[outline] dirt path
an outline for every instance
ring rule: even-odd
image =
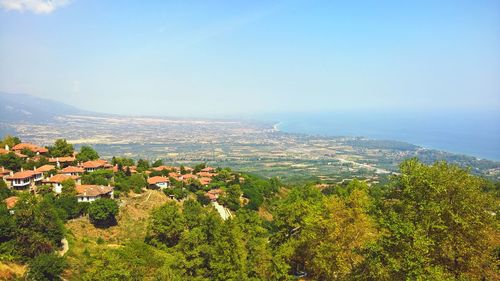
[[[69,244],[66,238],[64,238],[61,240],[62,246],[63,244],[62,250],[58,251],[58,254],[61,256],[63,256],[68,252],[69,248]]]

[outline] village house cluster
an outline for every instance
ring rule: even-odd
[[[1,166],[0,167],[0,178],[6,182],[8,187],[14,190],[30,192],[36,194],[39,187],[43,185],[48,185],[52,187],[52,191],[56,194],[60,194],[63,189],[63,183],[69,179],[75,182],[75,189],[78,202],[92,202],[100,198],[114,198],[114,186],[110,186],[82,184],[81,177],[85,174],[92,173],[99,170],[109,170],[115,173],[119,171],[120,166],[111,164],[106,160],[100,159],[83,162],[78,162],[75,153],[71,156],[61,157],[48,157],[48,149],[34,144],[26,143],[21,143],[11,148],[7,147],[0,149],[0,154],[15,153],[16,156],[26,160],[39,161],[42,157],[46,157],[50,163],[30,170],[21,169],[18,171],[13,171]],[[164,189],[173,187],[172,181],[177,181],[187,183],[194,180],[198,181],[202,186],[206,186],[212,182],[213,177],[217,175],[215,167],[206,167],[196,172],[190,167],[163,166],[163,165],[143,172],[147,180],[147,188],[154,189]],[[211,190],[205,194],[211,201],[216,201],[222,190]],[[125,166],[120,168],[132,174],[137,173],[137,166]],[[8,198],[6,201],[11,208],[17,202],[17,198]],[[31,157],[22,153],[28,151],[32,153]],[[162,174],[152,176],[151,174]]]

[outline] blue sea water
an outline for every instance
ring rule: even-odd
[[[428,148],[469,155],[485,159],[500,161],[500,112],[481,112],[463,111],[461,112],[421,112],[417,113],[405,112],[343,112],[278,114],[267,116],[267,119],[277,121],[280,130],[286,132],[328,136],[361,136],[375,139],[403,141]]]

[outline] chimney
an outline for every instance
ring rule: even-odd
[[[10,149],[8,145],[6,143],[5,148],[5,150],[9,151]]]
[[[15,175],[14,174],[13,170],[12,172],[11,170],[9,174],[11,175],[9,176],[11,176]]]
[[[21,167],[21,172],[24,171],[23,167]]]
[[[36,171],[36,166],[34,166],[33,169],[33,171]]]

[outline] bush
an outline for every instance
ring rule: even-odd
[[[100,227],[108,227],[116,224],[116,219],[115,217],[118,213],[118,205],[115,200],[111,199],[103,198],[97,200],[90,204],[88,211],[89,216],[91,221],[95,226]]]
[[[33,259],[29,266],[29,270],[27,276],[27,280],[35,280],[39,281],[48,280],[61,280],[60,276],[66,266],[66,263],[63,258],[58,256],[54,254],[42,254]]]

